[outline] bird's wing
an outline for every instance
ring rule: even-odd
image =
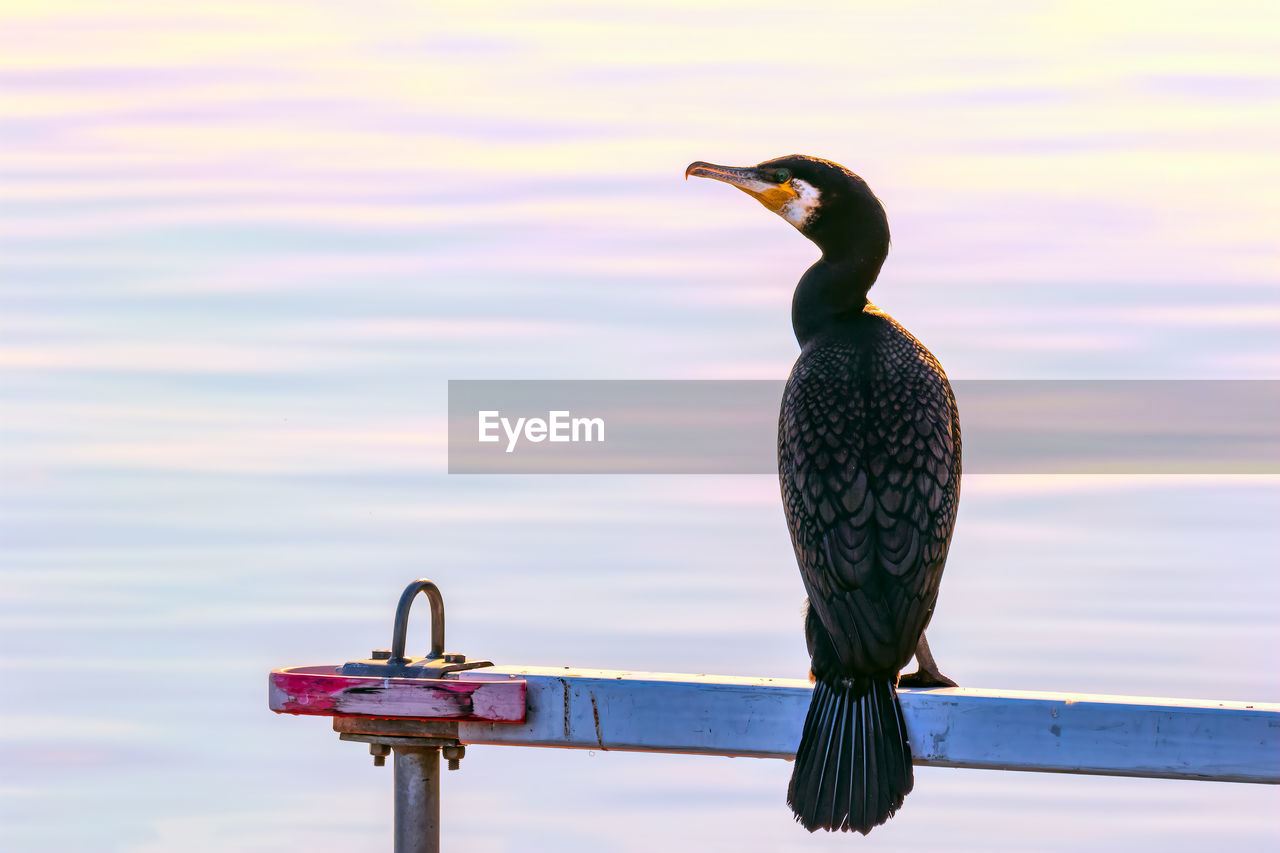
[[[843,669],[848,675],[898,670],[907,663],[933,609],[953,525],[958,495],[959,433],[953,397],[944,375],[927,351],[904,332],[907,344],[899,353],[881,350],[872,363],[853,364],[867,355],[855,351],[827,352],[825,365],[810,360],[804,375],[789,382],[780,425],[780,461],[787,516],[809,600]]]

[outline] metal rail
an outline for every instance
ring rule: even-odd
[[[1273,704],[952,688],[900,691],[915,764],[933,766],[1280,784],[1280,705]],[[448,723],[342,717],[334,719],[335,730],[352,734],[454,737],[462,744],[494,744],[792,759],[810,697],[810,685],[800,680],[506,666],[459,674],[459,681],[523,680],[527,690],[527,716],[523,723],[458,722]]]

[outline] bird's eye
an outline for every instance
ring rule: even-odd
[[[778,169],[772,174],[773,180],[777,183],[784,183],[791,178],[791,174],[789,170],[785,169]]]

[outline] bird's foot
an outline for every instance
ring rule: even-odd
[[[942,674],[932,654],[924,634],[922,633],[917,644],[915,656],[918,667],[916,672],[899,677],[898,685],[904,687],[958,687],[957,683],[949,678]]]
[[[920,669],[915,672],[899,676],[898,687],[934,688],[939,687],[958,687],[957,683],[938,671]]]

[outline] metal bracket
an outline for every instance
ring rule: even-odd
[[[443,599],[438,587],[429,579],[417,579],[408,585],[400,597],[395,616],[391,650],[373,650],[370,658],[348,662],[339,671],[344,675],[353,675],[439,679],[449,674],[493,665],[492,661],[470,660],[462,653],[445,653]],[[405,648],[409,614],[413,603],[419,593],[425,593],[429,600],[431,621],[431,649],[426,657],[406,659]]]
[[[450,770],[458,769],[466,748],[457,740],[457,722],[434,723],[429,731],[405,735],[397,733],[392,724],[422,724],[427,721],[391,720],[334,716],[334,724],[342,740],[368,743],[376,765],[384,765],[388,754],[394,754],[393,768],[395,795],[394,848],[397,853],[438,853],[440,817],[440,758],[444,758]],[[406,587],[396,608],[391,650],[373,650],[370,658],[349,662],[338,669],[341,675],[395,678],[440,679],[453,673],[494,665],[489,661],[469,661],[464,654],[445,652],[443,599],[438,587],[429,579],[416,579]],[[406,637],[410,610],[419,592],[426,594],[430,603],[431,647],[428,656],[410,659],[405,656]],[[340,721],[354,726],[386,724],[392,730],[385,733],[341,730]]]

